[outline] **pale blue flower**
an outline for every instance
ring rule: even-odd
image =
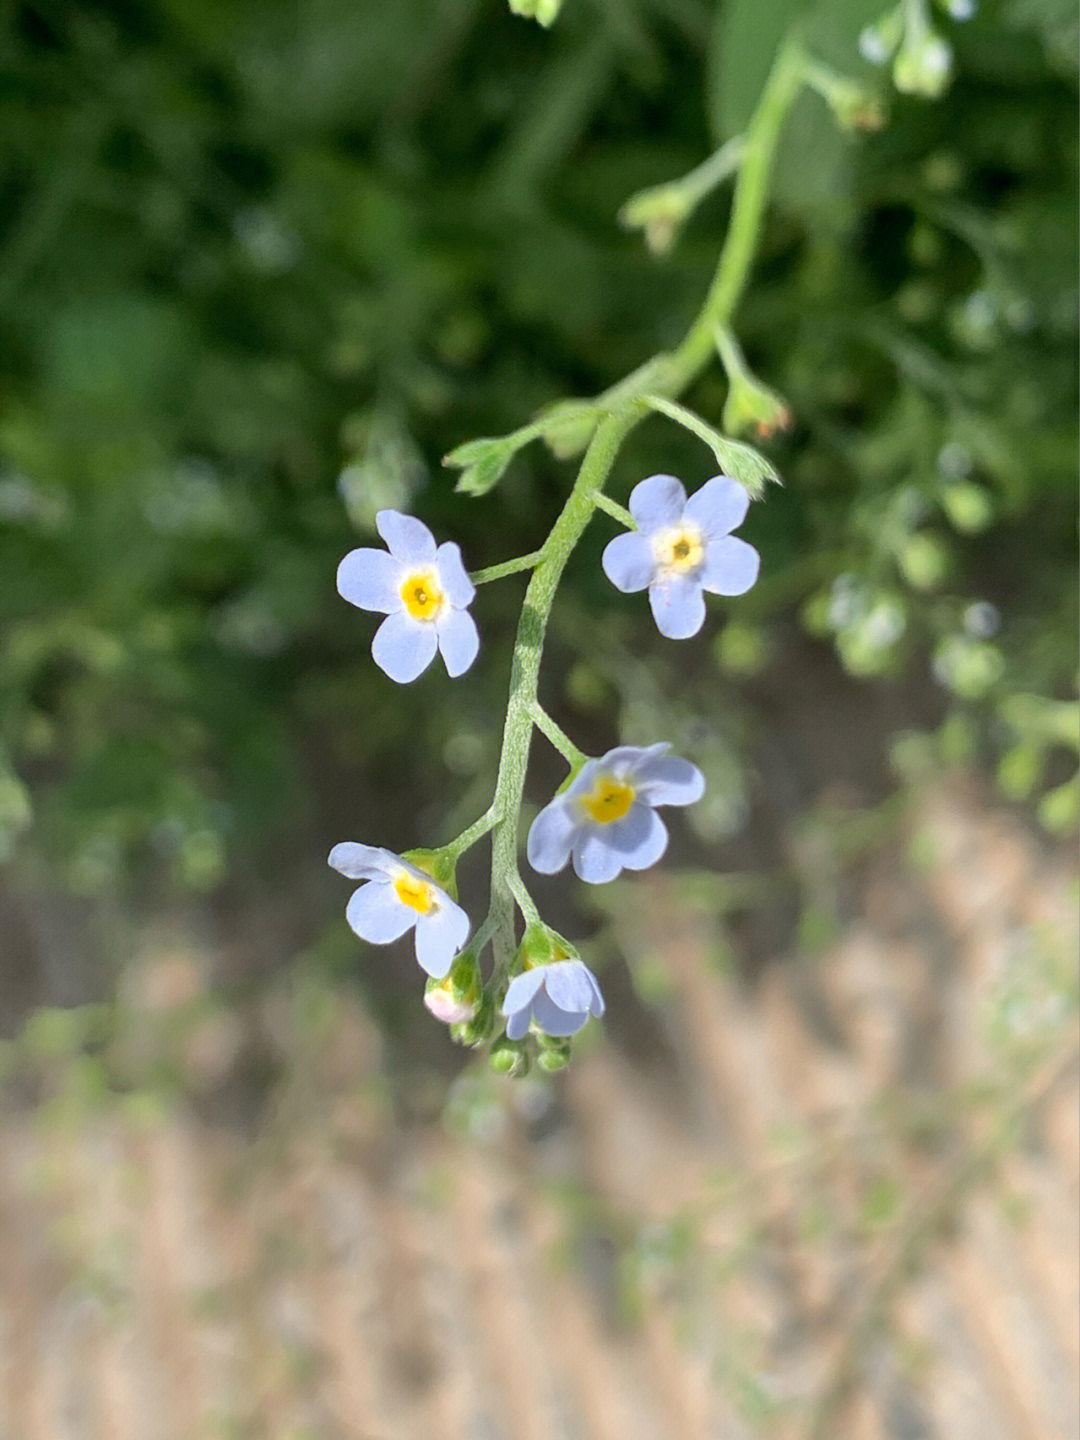
[[[449,676],[456,677],[467,671],[478,653],[479,635],[467,608],[476,594],[456,544],[447,542],[437,546],[429,529],[415,518],[392,510],[379,511],[375,524],[389,551],[357,548],[345,555],[337,571],[337,589],[344,599],[362,609],[387,615],[375,635],[371,652],[377,664],[394,681],[405,684],[419,677],[440,650]]]
[[[668,831],[654,808],[661,805],[688,805],[700,799],[706,786],[701,770],[688,761],[669,755],[670,745],[662,742],[648,747],[620,746],[585,764],[569,786],[537,815],[528,834],[527,855],[532,868],[547,875],[561,870],[571,858],[577,875],[588,883],[607,883],[626,869],[642,870],[657,862],[667,848]]]
[[[390,944],[415,927],[416,957],[421,967],[433,978],[443,979],[468,936],[471,924],[465,911],[423,871],[386,849],[348,842],[332,847],[328,864],[348,878],[365,881],[349,899],[345,916],[355,934],[372,944]]]
[[[697,633],[706,617],[703,591],[726,596],[741,595],[751,588],[758,576],[760,559],[753,547],[730,534],[746,517],[749,501],[746,490],[732,478],[721,475],[710,479],[688,499],[682,484],[673,476],[654,475],[639,483],[630,495],[629,508],[639,528],[612,539],[603,552],[602,563],[605,573],[619,590],[629,593],[648,588],[650,604],[659,631],[668,638],[685,639]]]
[[[556,1037],[570,1036],[582,1028],[591,1014],[598,1018],[604,1013],[604,1002],[596,979],[580,960],[569,959],[528,969],[511,979],[502,1006],[502,1014],[507,1017],[506,1036],[515,1041],[525,1035],[532,1020],[546,1034]]]

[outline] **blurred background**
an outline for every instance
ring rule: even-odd
[[[0,21],[0,1437],[604,1440],[608,1437],[1056,1440],[1078,1429],[1076,397],[1076,12],[1071,0],[986,0],[966,25],[934,12],[956,55],[951,85],[938,100],[897,96],[856,47],[878,5],[842,0],[818,8],[820,52],[888,100],[888,125],[873,135],[844,135],[817,96],[800,98],[785,136],[758,262],[735,325],[752,367],[790,401],[795,428],[763,445],[783,476],[742,530],[763,555],[762,581],[680,646],[659,639],[644,604],[615,593],[598,566],[612,523],[598,515],[570,566],[554,611],[541,697],[585,751],[668,737],[710,782],[656,872],[594,890],[560,876],[534,886],[544,917],[581,943],[609,1002],[564,1076],[499,1079],[430,1018],[408,947],[369,950],[344,925],[348,886],[325,867],[329,845],[348,838],[400,849],[448,840],[489,803],[521,580],[480,591],[481,663],[453,685],[437,669],[399,689],[370,661],[371,620],[335,595],[335,565],[386,506],[415,511],[478,568],[538,547],[572,481],[573,467],[533,445],[484,501],[458,495],[439,457],[464,440],[515,429],[548,402],[599,391],[680,337],[703,299],[726,225],[728,191],[707,199],[663,257],[615,222],[633,192],[681,176],[744,126],[794,4],[787,0],[569,0],[551,31],[509,14],[501,0],[2,0]],[[658,469],[698,485],[714,468],[699,443],[657,417],[635,431],[607,487],[617,499]],[[462,900],[475,918],[486,908],[484,845],[462,864]],[[542,804],[563,766],[538,742],[528,797]],[[717,424],[725,392],[718,366],[687,400]]]

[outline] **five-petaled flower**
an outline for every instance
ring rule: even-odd
[[[660,859],[668,843],[668,831],[654,808],[660,805],[686,806],[700,799],[706,786],[702,772],[689,761],[669,755],[670,745],[661,742],[648,747],[618,746],[600,758],[586,762],[567,789],[539,812],[530,829],[527,844],[528,861],[538,872],[552,874],[563,868],[571,857],[576,874],[587,883],[604,883],[616,878],[624,868],[642,871]]]
[[[391,510],[381,510],[376,517],[376,527],[390,552],[368,548],[352,549],[341,562],[337,574],[337,589],[344,599],[362,609],[387,615],[373,638],[372,658],[397,683],[407,683],[419,677],[440,650],[449,675],[456,678],[467,670],[478,653],[479,639],[475,623],[467,609],[475,594],[456,543],[447,542],[437,546],[429,529],[416,518]]]
[[[365,881],[349,899],[345,916],[355,934],[373,944],[389,944],[415,927],[416,957],[421,967],[436,980],[446,976],[458,951],[464,946],[471,926],[467,914],[426,873],[388,850],[347,841],[332,847],[328,863],[346,877]]]
[[[615,538],[605,548],[601,562],[606,575],[625,594],[648,588],[651,608],[661,634],[678,640],[696,634],[706,617],[703,591],[732,597],[747,592],[757,579],[760,561],[754,547],[730,534],[745,518],[749,502],[746,490],[732,478],[721,475],[710,479],[688,499],[681,483],[673,476],[655,474],[639,483],[630,495],[629,508],[639,528]]]
[[[572,1035],[582,1028],[591,1014],[598,1018],[604,1013],[604,1002],[596,979],[580,960],[568,959],[524,970],[510,981],[502,1006],[502,1014],[507,1017],[506,1036],[515,1041],[527,1033],[531,1020],[546,1034],[556,1037]]]

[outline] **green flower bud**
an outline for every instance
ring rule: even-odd
[[[424,1002],[429,1011],[438,1019],[452,1026],[463,1025],[475,1018],[481,998],[481,979],[478,961],[474,952],[466,949],[456,958],[447,976],[440,980],[432,978],[426,983]]]
[[[938,33],[919,27],[909,28],[894,62],[893,79],[897,89],[904,93],[915,94],[931,99],[939,97],[949,85],[952,67],[952,48]]]
[[[509,7],[511,12],[525,18],[535,19],[542,27],[547,28],[552,24],[557,17],[563,0],[509,0]]]
[[[737,374],[733,378],[722,412],[722,424],[725,432],[738,435],[754,432],[759,438],[767,438],[779,430],[791,428],[793,418],[790,408],[780,395],[748,374]]]
[[[503,1039],[493,1045],[488,1058],[489,1067],[497,1073],[518,1077],[527,1074],[530,1067],[530,1056],[524,1040],[516,1042]]]
[[[571,1056],[571,1044],[569,1038],[556,1038],[541,1034],[537,1037],[539,1043],[537,1060],[541,1069],[552,1074],[564,1068],[569,1064]]]
[[[472,1019],[462,1023],[451,1024],[451,1036],[458,1043],[474,1048],[486,1043],[494,1030],[495,1020],[495,1009],[494,1000],[489,991],[484,990],[479,997]]]

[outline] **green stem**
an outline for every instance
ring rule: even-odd
[[[536,726],[573,768],[577,768],[589,758],[577,747],[541,706],[537,702],[532,709],[532,717]]]
[[[629,529],[637,530],[637,523],[630,511],[599,491],[593,496],[595,505],[619,521]]]
[[[664,414],[692,433],[716,453],[717,434],[713,428],[709,426],[690,410],[662,396],[647,395],[642,397],[645,404],[654,410]],[[717,459],[722,459],[718,454]]]
[[[497,580],[518,572],[535,567],[544,553],[541,549],[527,554],[477,571],[470,576],[473,584],[477,586]]]
[[[560,579],[570,556],[594,511],[594,493],[604,485],[618,450],[639,417],[633,411],[607,416],[600,422],[587,449],[575,484],[545,543],[544,556],[534,571],[526,591],[513,654],[508,703],[494,803],[498,821],[492,849],[491,913],[495,921],[493,950],[497,968],[508,965],[515,947],[513,883],[517,882],[518,825],[534,719],[540,662],[547,623]]]
[[[493,806],[497,821],[493,839],[490,912],[480,933],[491,933],[496,981],[506,973],[516,947],[515,901],[524,888],[518,871],[519,819],[533,728],[538,706],[537,687],[544,637],[555,594],[570,555],[591,518],[620,447],[647,412],[641,401],[645,393],[668,401],[683,391],[713,359],[716,327],[729,322],[749,276],[765,206],[769,178],[783,122],[802,82],[802,49],[790,38],[780,49],[746,135],[744,157],[735,188],[730,225],[713,280],[700,313],[674,353],[656,357],[600,398],[612,411],[600,421],[586,451],[574,485],[547,539],[527,587],[516,637],[499,769]]]
[[[496,812],[493,804],[483,815],[465,830],[455,839],[442,848],[446,852],[455,860],[494,827],[496,820]]]

